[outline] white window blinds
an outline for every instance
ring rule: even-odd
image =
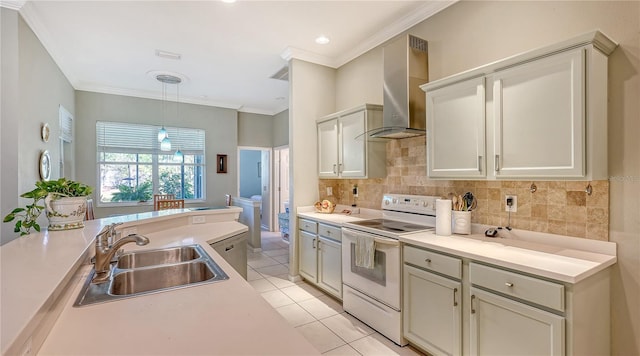
[[[98,152],[125,152],[138,153],[171,154],[168,152],[162,152],[160,149],[160,144],[157,139],[160,126],[114,122],[98,121],[96,124],[96,139]],[[185,154],[204,155],[205,151],[205,131],[201,129],[185,128],[180,128],[165,126],[172,144],[172,151],[179,149]]]

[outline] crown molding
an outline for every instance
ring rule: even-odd
[[[443,10],[459,1],[460,0],[447,0],[445,1],[429,1],[414,11],[408,14],[387,26],[383,28],[378,32],[356,46],[351,50],[334,59],[337,68],[347,63],[374,48],[380,45]]]
[[[284,60],[288,61],[294,58],[305,61],[330,67],[336,69],[372,49],[378,46],[443,10],[459,1],[460,0],[448,0],[446,1],[431,1],[427,2],[416,10],[397,20],[362,42],[351,50],[344,54],[335,58],[321,55],[293,47],[288,47],[282,52],[281,56]]]
[[[333,68],[338,68],[337,62],[333,58],[308,51],[293,47],[288,47],[281,53],[281,58],[288,62],[292,59],[297,59]]]
[[[26,1],[20,1],[4,0],[0,0],[0,7],[9,9],[17,11],[20,11],[23,6],[25,5]]]
[[[78,78],[73,75],[73,71],[69,67],[69,65],[59,49],[55,44],[53,37],[43,24],[37,12],[31,2],[26,2],[20,10],[20,14],[49,54],[60,69],[63,74],[74,88],[76,89],[79,82]]]

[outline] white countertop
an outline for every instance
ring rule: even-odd
[[[501,230],[498,238],[487,238],[482,234],[488,226],[474,224],[474,235],[437,236],[433,231],[401,235],[399,239],[401,242],[431,249],[473,260],[516,270],[568,283],[575,284],[598,272],[607,268],[617,262],[616,243],[520,230]],[[367,219],[379,218],[382,214],[380,210],[361,209],[358,214],[347,215],[339,213],[342,206],[337,206],[333,214],[316,213],[314,207],[298,208],[298,217],[308,218],[318,221],[341,226],[344,223]]]
[[[496,265],[572,284],[577,283],[616,263],[616,243],[564,236],[538,233],[520,230],[513,230],[512,232],[502,231],[503,238],[489,238],[477,233],[470,235],[437,236],[434,232],[424,232],[400,236],[400,242],[420,246],[478,261]]]
[[[316,212],[313,206],[303,207],[297,208],[297,213],[298,217],[308,218],[325,223],[336,225],[341,225],[348,222],[371,219],[380,218],[382,217],[382,211],[378,210],[361,208],[355,208],[348,206],[337,205],[333,213],[329,214]],[[348,210],[353,212],[350,214],[342,213],[343,210]]]
[[[128,299],[76,308],[72,306],[85,279],[72,281],[73,290],[38,354],[129,354],[318,354],[317,350],[292,327],[221,257],[207,244],[246,230],[246,226],[233,221],[217,221],[241,208],[219,210],[180,210],[146,213],[86,222],[85,229],[36,233],[2,245],[2,354],[34,327],[30,324],[43,318],[39,314],[48,313],[46,303],[62,282],[75,272],[82,261],[92,254],[94,237],[103,226],[115,221],[126,222],[121,228],[135,227],[152,241],[142,248],[131,244],[123,246],[125,250],[144,249],[197,243],[201,245],[230,278],[229,280]],[[206,216],[205,224],[190,225],[192,216]],[[188,225],[178,228],[166,228],[178,221]],[[80,269],[87,274],[90,268],[87,264]]]

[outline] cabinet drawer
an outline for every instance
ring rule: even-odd
[[[422,249],[407,245],[404,245],[404,261],[413,265],[458,279],[461,279],[462,275],[462,261],[457,258],[444,255],[431,251]]]
[[[309,232],[315,234],[317,233],[317,222],[313,221],[314,220],[303,219],[299,219],[299,224],[298,228],[301,230]]]
[[[318,226],[318,235],[324,237],[340,242],[341,242],[341,229],[338,227],[330,225],[319,223]]]
[[[560,311],[564,311],[565,307],[564,298],[564,287],[563,285],[495,268],[474,263],[470,263],[469,268],[469,279],[472,284],[490,289],[506,295],[511,296]]]

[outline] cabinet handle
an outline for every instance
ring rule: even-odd
[[[232,245],[230,246],[225,248],[225,252],[232,250],[234,247],[234,245]]]
[[[338,166],[338,172],[341,173],[342,173],[342,163],[339,163]]]
[[[482,172],[482,156],[478,156],[478,171],[481,172]]]
[[[454,288],[453,293],[453,307],[458,306],[458,304],[456,296],[458,289],[456,288]]]
[[[473,303],[475,299],[475,295],[471,295],[471,303],[470,301],[471,314],[475,314],[476,312],[476,311],[473,306]]]
[[[500,169],[499,164],[499,155],[495,155],[495,170],[497,173]]]
[[[312,241],[312,246],[314,250],[316,247],[316,240],[315,237]]]
[[[425,259],[425,262],[430,263],[432,262],[431,259]]]
[[[507,282],[504,284],[508,287],[512,287],[515,285],[513,283]]]
[[[333,173],[336,174],[337,174],[336,167],[338,166],[335,164],[333,164]]]

